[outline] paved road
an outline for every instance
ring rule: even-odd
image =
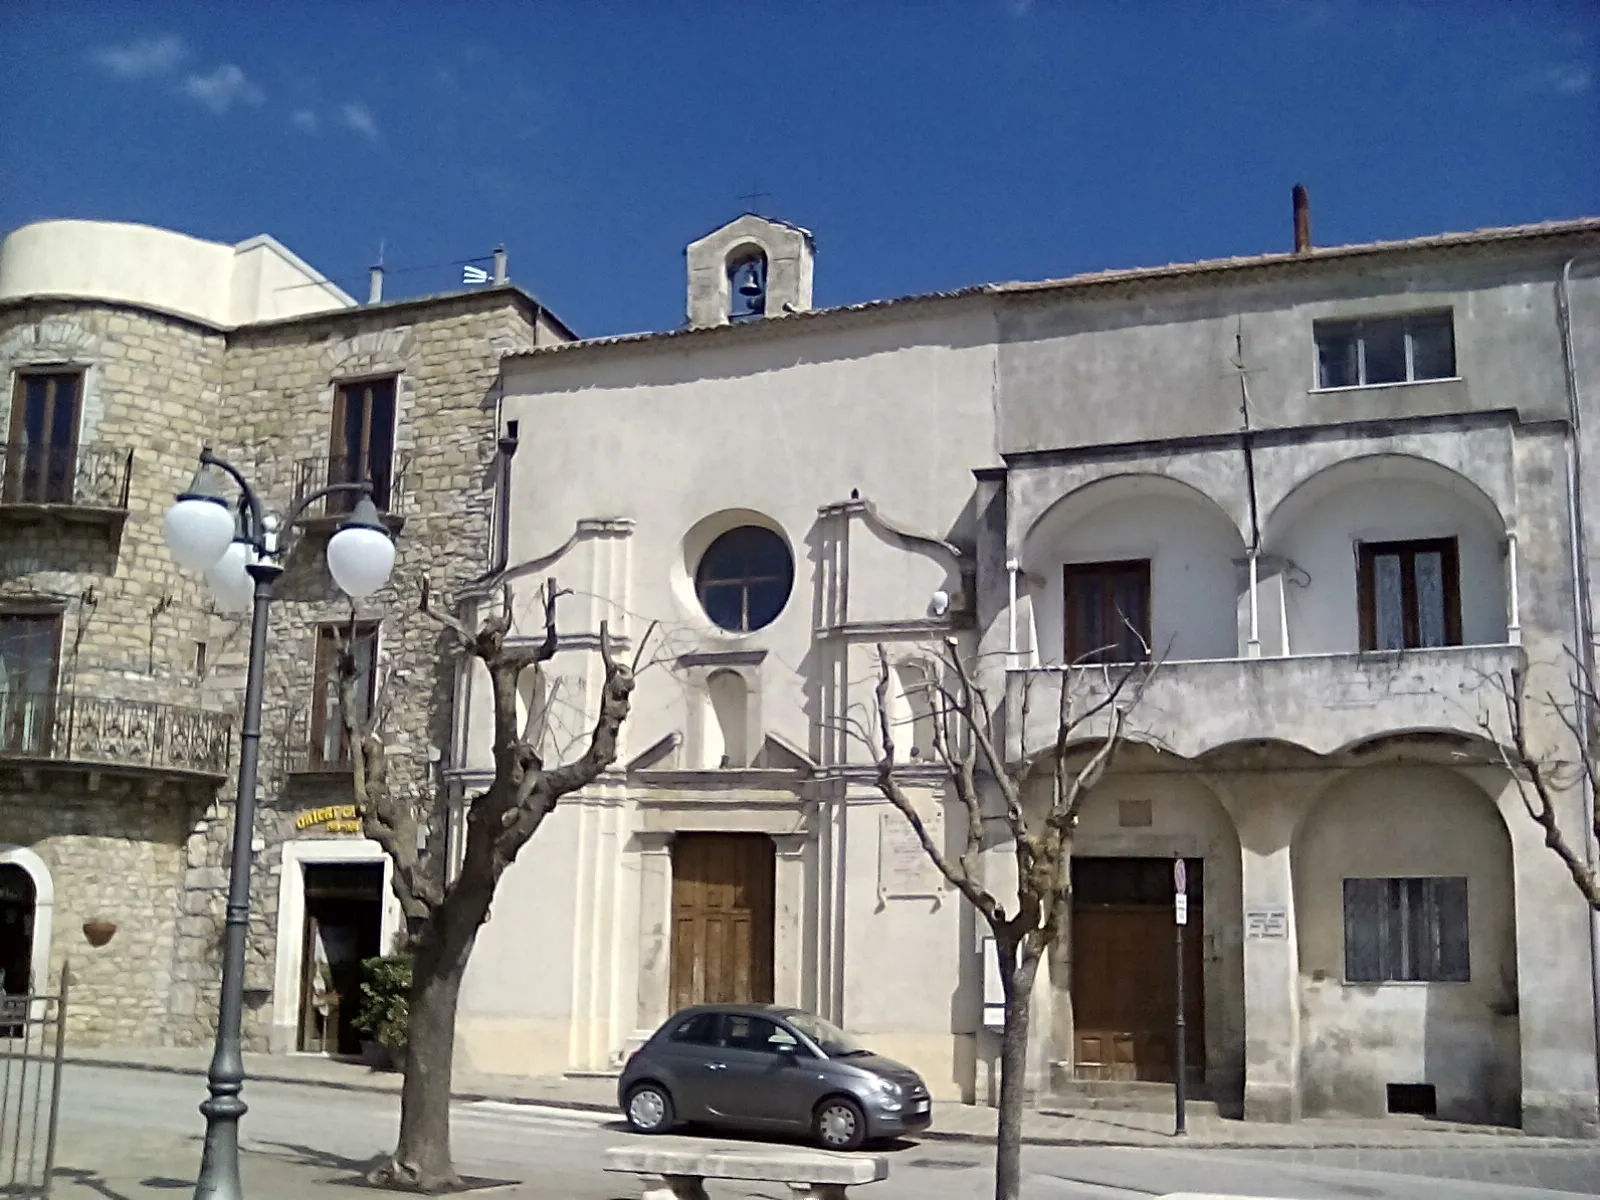
[[[1263,1152],[1173,1149],[1027,1147],[1028,1195],[1043,1200],[1140,1200],[1174,1191],[1205,1191],[1300,1200],[1550,1200],[1573,1195],[1600,1196],[1600,1147],[1520,1148],[1509,1137],[1507,1148],[1477,1151],[1347,1150]],[[456,1163],[465,1172],[492,1179],[528,1181],[524,1194],[587,1200],[621,1200],[641,1192],[629,1179],[606,1176],[598,1169],[603,1149],[634,1137],[604,1114],[489,1101],[458,1104],[453,1128]],[[181,1139],[197,1139],[204,1126],[194,1107],[205,1094],[201,1080],[168,1074],[71,1066],[64,1080],[60,1161],[71,1170],[90,1171],[144,1146],[172,1145],[182,1159]],[[397,1099],[388,1095],[258,1082],[246,1089],[245,1146],[332,1168],[358,1168],[393,1145],[398,1122]],[[978,1144],[930,1139],[890,1148],[890,1180],[861,1191],[864,1200],[912,1200],[934,1195],[949,1200],[981,1200],[992,1195],[992,1148]],[[713,1200],[770,1200],[785,1192],[769,1185],[711,1187]]]

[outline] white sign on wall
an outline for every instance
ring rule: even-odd
[[[1286,909],[1281,907],[1261,907],[1247,909],[1245,915],[1245,935],[1247,940],[1287,940],[1288,925]]]
[[[898,809],[880,814],[879,865],[879,894],[884,899],[899,898],[938,897],[943,890],[944,879],[923,847],[910,822]],[[917,808],[934,846],[944,849],[944,828],[942,807],[934,802]]]

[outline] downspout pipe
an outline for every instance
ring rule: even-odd
[[[1586,544],[1583,524],[1581,450],[1582,405],[1571,312],[1570,280],[1575,258],[1570,258],[1563,264],[1557,286],[1558,317],[1569,410],[1569,423],[1566,445],[1567,498],[1574,597],[1574,656],[1582,676],[1576,698],[1576,724],[1585,739],[1579,753],[1595,754],[1595,749],[1586,684],[1594,679],[1594,653],[1591,603],[1584,551]],[[1591,962],[1591,994],[1597,1078],[1600,1085],[1600,912],[1588,912]],[[1592,872],[1597,866],[1595,795],[1591,786],[1583,788],[1585,862]]]

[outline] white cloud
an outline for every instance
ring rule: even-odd
[[[206,74],[190,74],[183,83],[183,91],[188,96],[217,114],[224,114],[237,103],[260,105],[264,99],[263,91],[235,64],[225,63]]]
[[[116,79],[133,80],[168,75],[188,57],[188,49],[182,38],[175,34],[165,34],[153,37],[135,40],[122,45],[103,46],[93,51],[92,59]]]
[[[341,112],[343,123],[349,129],[374,142],[379,139],[379,132],[374,118],[369,108],[362,101],[353,101],[343,105]]]
[[[1549,90],[1568,95],[1576,95],[1588,91],[1593,81],[1593,75],[1588,67],[1575,64],[1561,64],[1549,67],[1541,73],[1542,82]]]
[[[315,134],[319,127],[319,121],[315,112],[309,109],[300,109],[293,112],[290,118],[291,122],[297,129],[310,134]]]

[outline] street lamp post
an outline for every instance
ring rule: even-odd
[[[199,1106],[206,1119],[206,1135],[194,1200],[243,1200],[238,1154],[238,1125],[247,1108],[240,1095],[244,1079],[241,1043],[242,1011],[268,611],[274,583],[282,573],[276,523],[269,521],[257,496],[239,470],[206,448],[200,453],[200,467],[189,489],[178,497],[165,518],[165,540],[175,560],[184,567],[205,572],[224,610],[252,612],[251,632],[227,904],[221,992],[214,1052],[208,1071],[209,1098]],[[332,493],[360,493],[360,501],[330,540],[325,554],[336,585],[355,600],[381,589],[392,571],[395,555],[394,541],[380,522],[368,482],[330,485],[299,499],[283,523],[290,526],[309,504]],[[236,507],[222,496],[214,471],[232,477],[241,495]]]

